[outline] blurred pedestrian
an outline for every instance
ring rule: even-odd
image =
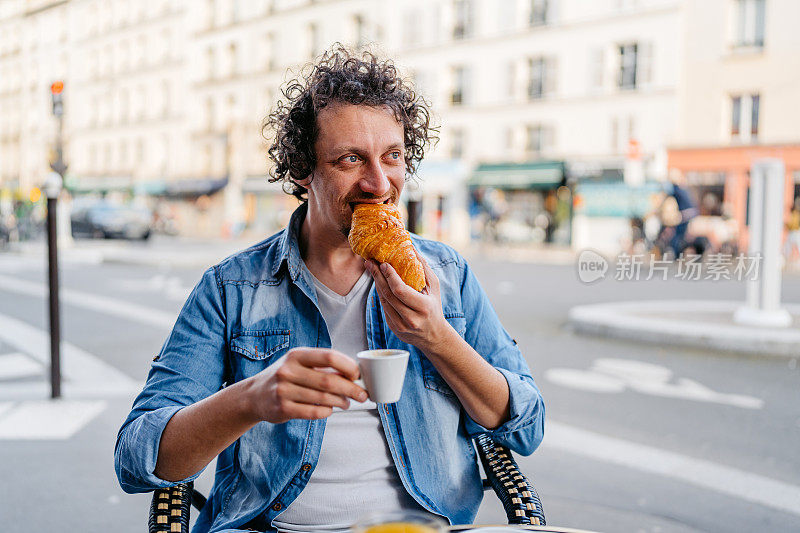
[[[662,244],[666,241],[675,258],[678,258],[687,246],[686,235],[690,220],[697,216],[699,212],[685,184],[683,176],[674,172],[670,177],[670,183],[666,186],[664,199],[658,209],[659,215],[663,226],[658,239]]]

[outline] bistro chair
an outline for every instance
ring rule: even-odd
[[[509,449],[496,443],[486,435],[479,435],[474,440],[487,479],[483,480],[484,491],[492,488],[503,505],[509,524],[545,526],[546,522],[541,502],[537,492],[531,483],[520,471]],[[155,490],[150,508],[148,525],[150,533],[188,533],[191,507],[202,509],[206,502],[206,498],[193,488],[193,482]]]

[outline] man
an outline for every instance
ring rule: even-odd
[[[543,437],[544,404],[515,342],[508,336],[464,259],[446,245],[412,237],[424,265],[427,285],[420,293],[406,286],[389,264],[368,263],[351,251],[347,240],[354,203],[398,202],[406,178],[421,160],[428,140],[428,112],[423,101],[397,76],[394,66],[366,54],[360,59],[339,48],[323,58],[306,79],[290,83],[286,98],[266,124],[277,130],[270,154],[276,165],[272,181],[283,181],[302,202],[284,231],[208,270],[188,299],[118,437],[115,456],[118,479],[126,492],[140,492],[195,478],[218,455],[215,484],[193,531],[234,531],[238,528],[287,531],[343,531],[362,514],[376,510],[410,509],[440,515],[454,523],[472,522],[483,494],[471,437],[484,432],[522,454],[531,454]],[[360,376],[354,354],[368,348],[402,348],[411,352],[401,400],[394,404],[369,403],[365,390],[353,382]]]

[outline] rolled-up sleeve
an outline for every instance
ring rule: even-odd
[[[151,367],[144,389],[135,400],[131,411],[118,433],[115,449],[115,468],[121,488],[128,493],[144,492],[176,484],[159,478],[154,474],[161,436],[169,420],[181,409],[217,392],[224,383],[226,344],[223,296],[219,275],[214,267],[206,272],[185,303],[171,332]],[[200,475],[201,471],[182,481],[189,481]]]
[[[477,423],[465,413],[465,426],[470,436],[474,437],[480,434],[487,434],[496,441],[523,455],[531,455],[543,440],[544,430],[545,408],[541,394],[532,376],[529,368],[516,343],[505,330],[489,300],[469,266],[465,264],[461,291],[462,303],[467,324],[465,338],[469,344],[504,376],[508,384],[509,390],[510,418],[504,423],[495,429],[489,429]]]

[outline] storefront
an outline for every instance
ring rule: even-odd
[[[784,202],[785,216],[788,214],[795,199],[800,198],[800,145],[747,146],[736,146],[709,148],[675,148],[668,150],[668,165],[671,172],[679,171],[686,177],[687,185],[695,194],[702,213],[705,209],[709,214],[715,209],[719,214],[732,217],[736,222],[739,250],[747,250],[747,217],[749,190],[749,172],[754,161],[764,158],[774,158],[781,159],[785,166],[785,187]],[[716,205],[721,197],[721,205]]]
[[[571,242],[572,208],[572,192],[566,185],[566,173],[564,161],[538,161],[521,163],[486,163],[478,165],[469,179],[471,234],[473,240],[510,243],[543,243],[569,246]]]
[[[574,231],[573,246],[579,250],[589,248],[611,255],[629,249],[634,222],[643,220],[647,214],[653,211],[663,198],[664,183],[649,180],[639,185],[630,185],[618,178],[608,180],[587,180],[575,182],[573,233]]]
[[[247,176],[242,185],[245,212],[244,217],[247,231],[253,234],[255,238],[259,236],[267,237],[288,225],[291,215],[299,204],[298,200],[293,196],[284,192],[281,183],[269,183],[267,175]]]
[[[445,242],[457,246],[464,244],[469,240],[466,184],[469,173],[467,165],[459,160],[423,160],[417,170],[417,176],[406,182],[403,190],[402,203],[405,207],[407,224],[410,230],[425,237]]]

